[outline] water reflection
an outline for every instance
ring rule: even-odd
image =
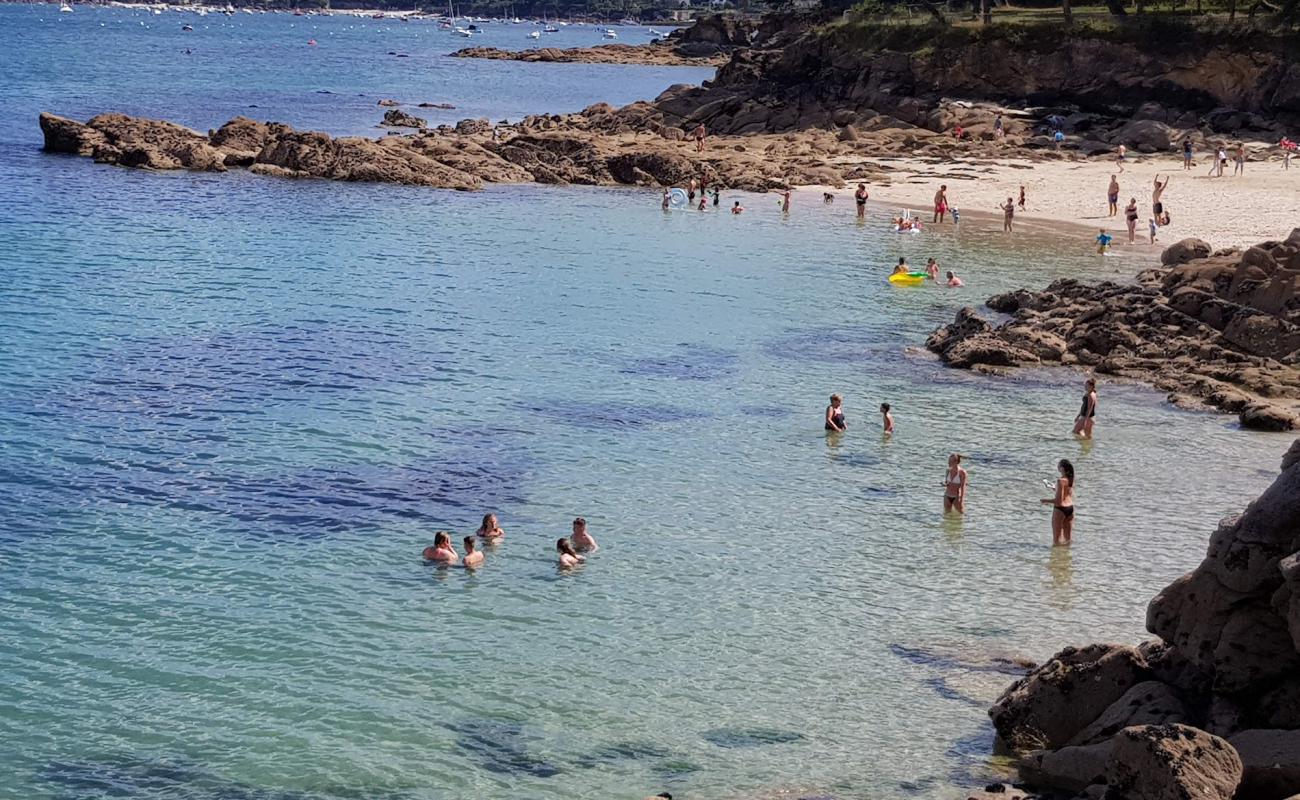
[[[1047,564],[1047,568],[1051,579],[1051,590],[1049,594],[1049,598],[1053,605],[1062,610],[1068,610],[1073,607],[1074,596],[1073,575],[1073,548],[1057,546],[1051,548]]]

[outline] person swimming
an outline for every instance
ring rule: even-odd
[[[894,429],[894,423],[891,412],[891,407],[889,403],[882,403],[879,408],[883,418],[883,432],[888,435],[893,433]]]
[[[585,562],[585,558],[577,553],[569,539],[561,537],[556,541],[556,549],[559,554],[558,559],[558,566],[565,569],[575,567]]]
[[[946,274],[946,287],[955,288],[964,286],[964,282],[950,270]]]
[[[929,278],[929,279],[937,281],[939,277],[940,268],[937,262],[934,258],[929,258],[925,270]]]
[[[1073,493],[1075,474],[1073,465],[1069,460],[1063,459],[1058,463],[1059,476],[1055,484],[1054,497],[1041,499],[1039,503],[1053,507],[1052,522],[1053,546],[1070,546],[1072,539],[1072,530],[1074,515],[1074,497]]]
[[[838,394],[832,394],[830,397],[830,404],[827,406],[825,416],[825,430],[840,433],[846,431],[846,422],[842,406],[842,397]]]
[[[485,557],[482,552],[476,550],[476,541],[474,536],[466,536],[463,540],[465,550],[465,554],[462,560],[463,566],[468,569],[473,569],[479,567],[484,563]]]
[[[1088,378],[1085,384],[1085,392],[1073,431],[1075,435],[1089,440],[1092,435],[1098,400],[1096,386],[1096,379]]]
[[[459,558],[451,543],[450,535],[445,531],[437,531],[435,535],[434,545],[425,548],[422,554],[426,562],[451,565],[459,562]]]
[[[572,545],[578,552],[591,552],[597,550],[598,546],[595,540],[587,531],[587,523],[585,519],[581,517],[577,517],[573,522],[572,527],[572,533],[570,539]]]
[[[962,458],[960,454],[951,454],[948,460],[948,468],[944,484],[944,513],[955,511],[959,514],[964,514],[964,506],[967,484],[967,471],[959,465]]]
[[[731,210],[732,215],[737,215],[743,213],[745,209],[741,205],[740,201],[735,201]]]
[[[490,540],[503,538],[505,533],[499,526],[496,514],[489,513],[484,516],[480,525],[476,532],[476,535],[486,540]]]
[[[910,271],[904,257],[900,257],[898,264],[893,270],[893,274],[905,274]]]

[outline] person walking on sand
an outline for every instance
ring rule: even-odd
[[[936,192],[934,199],[934,217],[932,222],[937,223],[943,222],[948,209],[948,199],[946,193],[946,183]]]
[[[894,421],[891,412],[891,405],[888,403],[882,403],[880,407],[880,411],[882,415],[883,423],[883,433],[886,435],[892,435],[894,428]]]
[[[857,188],[854,194],[856,209],[857,219],[861,220],[865,219],[865,209],[869,194],[864,183],[860,183]]]
[[[967,484],[967,471],[959,465],[963,456],[954,453],[949,456],[948,467],[944,483],[944,512],[949,513],[954,511],[959,514],[964,514],[964,506]]]
[[[1221,144],[1216,151],[1214,160],[1211,165],[1208,175],[1216,177],[1222,177],[1227,160],[1227,153]]]
[[[1073,493],[1075,473],[1072,462],[1062,459],[1058,464],[1058,477],[1054,486],[1054,497],[1039,500],[1041,504],[1053,506],[1052,522],[1053,546],[1070,546],[1072,539],[1072,530],[1074,515],[1074,497]]]
[[[1023,211],[1026,207],[1026,190],[1024,185],[1019,185],[1019,194],[1017,204],[1019,210]]]
[[[828,405],[825,412],[825,430],[831,432],[838,433],[842,433],[846,431],[846,421],[842,405],[842,397],[838,394],[832,394]]]
[[[1165,181],[1161,184],[1159,172],[1153,180],[1152,203],[1152,213],[1158,223],[1163,218],[1163,205],[1161,200],[1163,192],[1168,185],[1171,177],[1166,177]]]
[[[697,145],[697,152],[703,152],[705,147],[706,131],[704,124],[701,121],[694,130],[693,134]]]
[[[1183,161],[1183,167],[1184,171],[1189,171],[1193,165],[1193,146],[1190,138],[1185,138],[1182,143]]]
[[[1127,150],[1124,144],[1118,144],[1117,151],[1116,162],[1119,173],[1123,173],[1125,171],[1124,164],[1126,160],[1126,156]]]
[[[1118,203],[1120,188],[1116,175],[1112,173],[1107,192],[1108,202],[1108,216],[1115,216],[1118,212]]]
[[[1098,400],[1096,378],[1087,378],[1085,385],[1085,392],[1073,431],[1074,435],[1087,439],[1091,439],[1093,430]]]
[[[1015,210],[1015,205],[1012,197],[1008,197],[1005,204],[999,206],[1004,212],[1004,232],[1012,232],[1014,214]]]
[[[1135,228],[1138,217],[1136,198],[1134,196],[1125,208],[1125,213],[1128,236],[1128,243],[1131,245],[1135,243]]]
[[[1246,159],[1246,151],[1244,145],[1239,143],[1236,148],[1234,155],[1234,176],[1244,176],[1244,167]]]
[[[1149,219],[1149,230],[1150,244],[1154,245],[1157,240],[1157,220],[1153,218],[1154,219]]]
[[[993,124],[994,134],[995,140],[1001,141],[1004,137],[1004,125],[1001,111],[997,112]]]

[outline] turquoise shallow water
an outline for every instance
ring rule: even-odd
[[[945,370],[916,349],[930,328],[995,291],[1100,271],[1082,239],[1008,241],[982,224],[904,239],[885,232],[882,208],[858,228],[848,203],[827,207],[800,195],[788,220],[770,198],[747,198],[746,216],[660,212],[653,192],[499,186],[474,195],[226,175],[144,174],[38,154],[34,115],[70,77],[16,68],[14,48],[0,46],[0,66],[23,77],[6,90],[0,149],[0,503],[0,795],[30,798],[635,798],[659,791],[718,800],[794,787],[842,798],[942,797],[983,769],[990,743],[983,703],[1010,676],[950,668],[937,652],[1045,654],[1068,642],[1139,639],[1145,599],[1199,559],[1212,524],[1267,486],[1289,438],[1240,432],[1231,418],[1175,411],[1144,387],[1104,385],[1097,443],[1085,449],[1068,436],[1081,379],[1067,370],[993,379]],[[437,528],[467,534],[486,510],[497,511],[509,535],[478,574],[427,569],[417,556]],[[1079,518],[1073,550],[1052,552],[1040,481],[1062,455],[1079,465]],[[932,254],[968,278],[968,290],[896,290],[881,275],[899,253],[916,262]],[[954,449],[971,455],[970,514],[958,524],[938,513],[944,457]],[[549,545],[582,513],[603,548],[576,574],[557,575]],[[312,117],[346,132],[364,115],[311,109],[310,86],[345,80],[329,73],[301,82],[272,118]],[[84,114],[115,103],[152,104],[146,86],[82,85]],[[623,80],[592,69],[570,92],[573,106],[627,96]],[[202,90],[221,100],[168,109],[205,118],[244,101],[218,70]],[[828,442],[819,419],[829,391],[845,393],[851,431]],[[132,56],[108,33],[96,69],[125,69]],[[60,45],[24,16],[21,41],[37,56]],[[899,431],[884,441],[872,408],[893,402]],[[1113,258],[1104,267],[1130,275],[1138,264]],[[6,23],[33,10],[0,7]]]

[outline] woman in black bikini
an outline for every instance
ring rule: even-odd
[[[1077,436],[1081,436],[1086,439],[1091,439],[1097,406],[1097,399],[1096,382],[1093,377],[1086,380],[1084,395],[1079,413],[1076,420],[1073,432]]]
[[[1128,244],[1135,244],[1135,228],[1138,217],[1136,198],[1130,198],[1130,202],[1125,208],[1125,212],[1128,235]]]
[[[1058,464],[1059,477],[1056,482],[1054,497],[1040,500],[1040,504],[1053,506],[1052,521],[1053,546],[1067,546],[1071,545],[1074,510],[1074,498],[1073,494],[1074,478],[1074,467],[1070,461],[1063,459]]]
[[[840,433],[846,431],[846,422],[842,407],[842,399],[840,395],[833,393],[830,397],[830,405],[826,408],[825,423],[825,430]]]
[[[854,196],[857,210],[857,219],[865,219],[865,206],[869,195],[864,184],[859,184]]]

